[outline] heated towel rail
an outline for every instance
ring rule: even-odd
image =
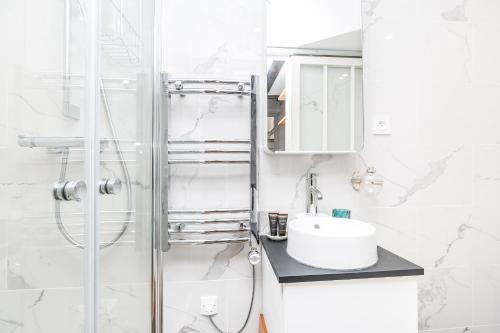
[[[249,114],[250,138],[224,139],[211,138],[201,139],[169,138],[166,119],[162,119],[166,112],[174,112],[178,110],[169,110],[168,102],[164,104],[156,130],[156,155],[155,162],[157,166],[159,181],[161,185],[159,193],[154,194],[161,197],[160,201],[163,208],[161,214],[162,220],[167,226],[163,231],[164,242],[163,251],[168,250],[171,245],[196,245],[230,243],[242,243],[251,241],[252,230],[257,230],[257,214],[256,210],[257,194],[257,146],[256,142],[257,130],[257,76],[251,76],[249,81],[204,79],[179,79],[170,77],[168,73],[162,73],[162,92],[166,98],[182,98],[188,95],[199,94],[213,94],[234,95],[249,99]],[[185,164],[195,164],[199,165],[214,164],[245,164],[249,166],[250,194],[250,200],[248,207],[224,208],[176,209],[168,206],[168,196],[169,166]],[[216,236],[216,238],[203,238],[199,236]],[[224,148],[219,147],[224,144]]]

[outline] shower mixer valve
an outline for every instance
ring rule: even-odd
[[[71,181],[55,182],[53,189],[53,195],[56,200],[67,201],[79,201],[83,199],[86,193],[87,189],[86,182],[79,180],[81,181]],[[111,178],[109,179],[102,179],[99,183],[99,192],[102,194],[114,194],[116,195],[120,193],[122,188],[122,181],[118,178]]]
[[[116,195],[120,193],[122,188],[122,183],[120,179],[115,177],[115,178],[106,179],[102,179],[99,183],[99,190],[101,194],[114,194]]]
[[[82,200],[86,193],[87,188],[85,182],[80,180],[81,181],[69,181],[57,182],[54,184],[53,191],[54,198],[57,200],[72,201],[78,201]]]

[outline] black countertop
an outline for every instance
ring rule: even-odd
[[[261,236],[260,239],[279,283],[290,283],[358,279],[391,277],[416,276],[424,274],[424,269],[401,257],[381,247],[378,247],[378,255],[379,259],[376,265],[362,270],[342,271],[317,268],[312,267],[299,263],[289,256],[286,251],[287,240],[279,242],[271,241],[266,236]]]

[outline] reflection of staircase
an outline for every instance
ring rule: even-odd
[[[134,27],[126,15],[123,6],[123,0],[119,0],[119,4],[113,0],[108,0],[103,4],[102,13],[103,23],[101,36],[102,54],[112,60],[114,64],[123,65],[130,65],[135,66],[140,64],[141,56],[141,37],[139,33]]]
[[[102,32],[101,36],[102,54],[107,57],[115,63],[119,65],[140,65],[140,51],[139,42],[137,39],[137,43],[129,43],[123,36],[110,34]]]
[[[102,54],[109,59],[115,64],[122,66],[135,66],[140,65],[141,59],[141,35],[134,27],[131,22],[127,17],[122,0],[107,0],[102,3],[101,13],[102,23],[101,40]],[[84,5],[81,0],[77,0],[79,10],[85,18],[86,12]],[[141,5],[141,1],[138,1],[138,9]],[[140,9],[134,13],[140,15]],[[130,9],[129,13],[134,14]],[[138,20],[140,23],[140,16]]]

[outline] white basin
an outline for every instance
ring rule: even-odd
[[[299,214],[297,218],[289,222],[287,251],[288,255],[301,263],[318,268],[341,270],[349,270],[366,268],[375,265],[378,261],[376,240],[375,237],[376,229],[368,223],[357,220],[350,219],[334,218],[327,215],[315,215]]]

